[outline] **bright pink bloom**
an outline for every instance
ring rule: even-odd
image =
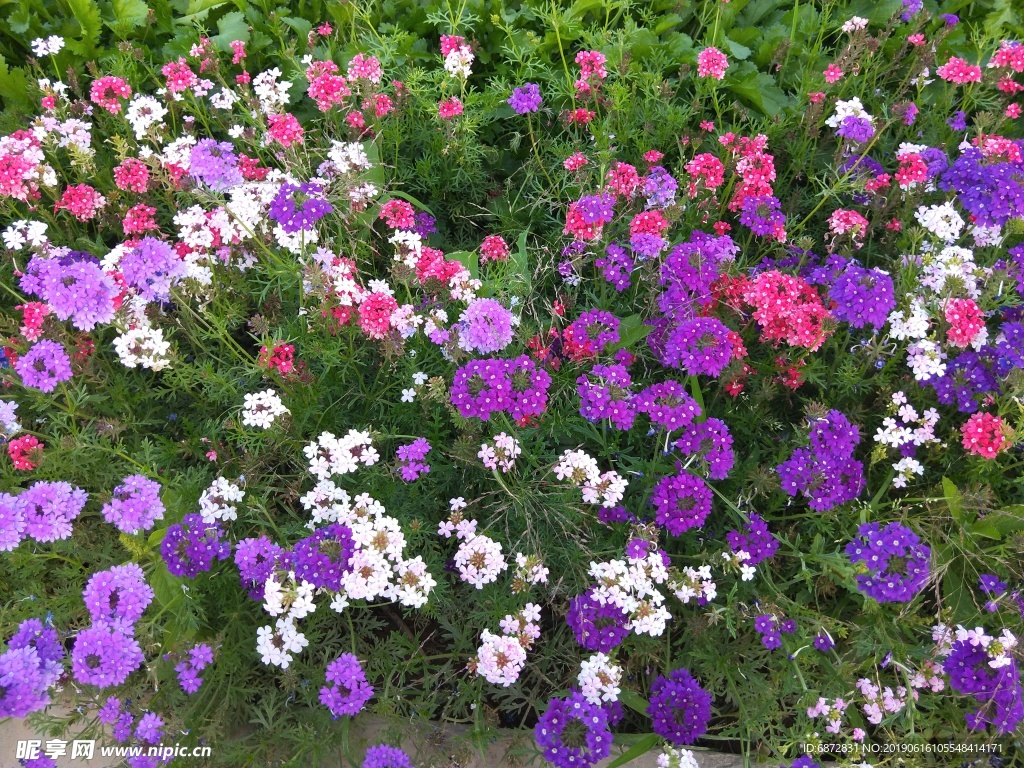
[[[907,39],[910,44],[916,47],[922,46],[926,44],[926,39],[924,35],[920,33],[910,35]]]
[[[129,209],[126,213],[122,224],[125,234],[140,234],[150,230],[158,230],[158,226],[154,218],[156,212],[156,208],[143,204],[139,204]]]
[[[567,171],[574,172],[588,164],[588,160],[584,154],[577,152],[568,157],[563,163],[563,166]]]
[[[686,172],[691,176],[692,180],[689,185],[689,193],[691,197],[695,197],[700,187],[713,191],[724,183],[724,164],[714,155],[710,153],[702,153],[695,156],[685,167]]]
[[[161,70],[162,74],[167,78],[166,87],[172,93],[179,93],[194,87],[199,81],[198,76],[193,72],[184,58],[180,57],[176,62],[169,62],[163,66]]]
[[[1022,110],[1020,103],[1012,103],[1006,107],[1005,113],[1006,117],[1010,119],[1016,119],[1021,116]]]
[[[353,110],[346,115],[346,122],[351,128],[362,131],[366,125],[365,117],[359,110]]]
[[[376,94],[373,98],[373,107],[374,113],[377,118],[382,118],[394,110],[394,104],[391,98],[384,94]]]
[[[947,301],[944,308],[945,319],[950,325],[947,335],[949,342],[955,346],[966,347],[972,343],[980,331],[985,328],[983,313],[975,301],[969,298],[962,299],[952,298]]]
[[[112,76],[104,76],[92,82],[90,93],[90,100],[112,114],[119,114],[122,108],[119,98],[131,98],[132,90],[126,81],[120,78]]]
[[[411,204],[403,200],[392,199],[383,204],[380,211],[379,218],[387,220],[388,226],[394,229],[412,229],[415,225],[415,212]]]
[[[650,150],[645,152],[643,156],[644,161],[652,165],[660,161],[664,157],[663,153],[657,150]]]
[[[450,120],[462,114],[464,110],[462,102],[457,97],[453,97],[439,102],[438,111],[440,119],[445,120]]]
[[[240,40],[231,41],[230,46],[233,52],[232,64],[235,65],[239,64],[247,55],[245,49],[245,42]]]
[[[32,435],[24,435],[8,442],[8,453],[16,470],[27,471],[34,470],[39,464],[45,445]]]
[[[462,36],[454,35],[441,35],[440,40],[441,55],[445,57],[453,51],[465,46],[465,40]]]
[[[901,189],[909,189],[918,184],[922,184],[927,180],[928,166],[918,153],[906,153],[899,156],[899,167],[894,177]]]
[[[506,242],[500,235],[488,235],[483,241],[480,246],[480,253],[482,262],[498,261],[503,262],[507,261],[510,251],[509,245]]]
[[[699,77],[710,77],[716,80],[723,80],[728,64],[728,60],[724,53],[713,47],[708,47],[701,51],[697,57],[697,72]]]
[[[381,65],[378,59],[374,56],[366,56],[361,53],[357,53],[351,61],[348,67],[347,73],[350,80],[364,79],[374,84],[379,84],[383,74]]]
[[[289,113],[283,114],[273,114],[268,117],[268,134],[271,139],[279,143],[287,149],[296,143],[302,144],[304,140],[304,131],[295,116]]]
[[[101,195],[91,186],[87,184],[71,185],[65,189],[60,201],[55,204],[54,213],[61,209],[68,210],[78,221],[87,221],[93,219],[106,202],[105,198]]]
[[[961,428],[962,438],[962,445],[967,451],[991,460],[1009,444],[1004,423],[1000,417],[987,413],[974,413]]]
[[[826,94],[823,92],[813,92],[808,94],[809,102],[812,104],[816,104],[821,102],[825,100]]]
[[[836,63],[830,63],[824,72],[825,81],[829,84],[832,84],[840,80],[844,75],[843,71]]]
[[[756,308],[753,315],[762,328],[762,339],[776,343],[783,340],[793,346],[805,347],[811,351],[817,350],[830,333],[823,327],[825,320],[830,317],[815,289],[799,277],[772,270],[759,274],[744,292],[743,299]]]
[[[988,65],[991,68],[1008,68],[1018,73],[1024,72],[1024,45],[1018,42],[1002,41],[999,50],[992,57]]]
[[[632,197],[640,185],[641,181],[640,177],[634,166],[620,162],[616,162],[614,166],[608,171],[606,178],[606,183],[609,189],[617,193],[626,197]]]
[[[829,223],[830,231],[833,237],[833,244],[838,237],[847,234],[851,234],[851,239],[855,248],[859,249],[862,245],[869,223],[866,218],[856,211],[844,209],[838,209],[830,215]]]
[[[25,339],[29,341],[36,341],[42,336],[42,327],[46,316],[50,314],[51,310],[48,304],[41,302],[28,302],[14,307],[23,312],[23,321],[20,330]]]
[[[148,167],[140,160],[136,158],[128,158],[115,168],[113,172],[116,186],[123,191],[131,191],[139,193],[145,193],[148,185],[149,173]]]
[[[982,78],[982,71],[980,67],[969,63],[963,59],[956,57],[952,57],[947,63],[937,68],[936,73],[942,79],[955,84],[965,84],[975,82],[980,82]]]
[[[381,339],[385,337],[390,329],[390,316],[398,307],[398,303],[394,297],[387,293],[376,292],[370,294],[360,303],[358,311],[360,328],[368,336],[375,339]]]

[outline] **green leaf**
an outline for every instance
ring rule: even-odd
[[[79,40],[68,41],[67,46],[72,52],[85,57],[92,56],[99,39],[100,32],[102,27],[102,20],[99,8],[95,0],[66,0],[70,12],[81,28],[81,36]]]
[[[419,209],[428,213],[432,216],[434,215],[430,207],[423,203],[415,197],[405,192],[398,190],[390,190],[388,194],[390,198],[398,198],[403,199],[417,207]]]
[[[952,516],[957,522],[962,524],[964,520],[963,501],[962,495],[953,482],[944,476],[941,481],[946,502]]]
[[[529,265],[528,254],[526,248],[528,231],[523,230],[517,239],[516,249],[511,255],[512,264],[516,273],[523,283],[528,293],[532,280],[532,274]]]
[[[32,103],[28,95],[30,91],[30,79],[25,70],[19,67],[9,69],[3,56],[0,54],[0,94],[8,104],[16,104],[26,108]]]
[[[618,768],[625,765],[649,752],[656,747],[660,740],[660,738],[657,734],[651,733],[643,736],[626,751],[610,763],[607,764],[606,768]]]
[[[775,116],[790,104],[791,100],[776,84],[774,78],[762,72],[752,71],[747,70],[746,74],[740,77],[738,72],[734,79],[727,78],[725,86],[738,97],[766,115]],[[749,68],[753,69],[753,65],[748,63]]]
[[[1000,540],[1006,536],[1020,530],[1024,530],[1024,505],[1017,505],[1006,509],[989,513],[969,526],[968,529],[971,533],[995,540]]]
[[[31,24],[32,16],[27,7],[21,6],[11,13],[7,18],[11,31],[18,35],[22,35],[29,31]]]
[[[619,342],[611,347],[608,351],[614,351],[619,349],[628,348],[641,341],[653,331],[653,327],[644,324],[641,316],[637,314],[628,316],[621,320],[619,328]]]
[[[726,47],[731,55],[738,60],[745,60],[751,55],[751,49],[731,39],[725,38],[724,47]]]
[[[226,52],[231,50],[231,42],[237,40],[248,42],[250,37],[248,24],[243,14],[237,10],[223,15],[217,22],[219,34],[212,38],[219,50]]]
[[[312,29],[312,23],[306,19],[294,17],[284,17],[280,20],[294,30],[301,38],[306,38]]]
[[[132,31],[145,23],[149,13],[149,6],[142,0],[112,0],[112,9],[113,19],[105,22],[108,27],[119,37],[124,37]]]
[[[477,278],[479,269],[479,256],[477,252],[461,251],[447,254],[447,258],[456,260],[463,264],[470,271],[472,278]]]
[[[649,706],[649,702],[637,693],[631,690],[623,689],[620,694],[620,701],[631,709],[641,714],[646,714]]]

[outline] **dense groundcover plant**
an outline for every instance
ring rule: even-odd
[[[1009,765],[1024,716],[1020,636],[1024,619],[1024,486],[1019,448],[1024,384],[1024,145],[1020,128],[1024,43],[964,30],[967,22],[912,1],[862,11],[733,3],[691,9],[684,41],[581,5],[569,30],[556,20],[549,41],[451,7],[408,56],[402,33],[316,23],[269,52],[229,24],[215,38],[198,32],[169,57],[140,56],[128,46],[85,74],[60,68],[60,36],[38,39],[30,122],[0,139],[2,238],[0,457],[0,713],[53,729],[90,727],[124,744],[210,743],[220,764],[432,765],[431,741],[403,739],[401,725],[364,744],[350,729],[353,717],[465,723],[480,745],[502,727],[515,733],[510,758],[573,766],[660,749],[659,766],[692,766],[709,746],[788,766],[949,764],[940,744],[995,748]],[[757,52],[735,39],[758,23],[782,41]]]

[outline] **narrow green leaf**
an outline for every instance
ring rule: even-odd
[[[651,733],[643,736],[626,751],[606,766],[606,768],[619,768],[644,755],[656,747],[660,741],[660,737],[657,734]]]

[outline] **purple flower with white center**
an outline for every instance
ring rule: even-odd
[[[268,210],[269,216],[280,225],[285,233],[292,234],[305,230],[312,230],[314,224],[334,210],[332,204],[323,196],[324,192],[319,184],[312,182],[298,184],[284,183],[271,203]]]
[[[146,300],[165,302],[169,300],[171,288],[187,275],[187,265],[170,244],[162,240],[146,236],[120,260],[119,267],[126,282],[137,290],[140,296]]]
[[[577,690],[564,699],[551,699],[547,709],[537,722],[534,731],[535,741],[542,751],[545,759],[559,768],[588,768],[609,755],[611,751],[612,735],[609,729],[608,715],[602,707],[591,703]]]
[[[757,513],[749,513],[749,521],[742,531],[733,530],[727,533],[726,538],[733,553],[743,551],[750,555],[749,559],[745,561],[745,565],[754,566],[774,556],[779,547],[779,543],[770,532],[766,522]]]
[[[264,595],[264,585],[277,564],[282,558],[284,550],[266,536],[239,540],[235,550],[234,561],[239,570],[240,578],[243,587],[247,589],[251,598],[262,602]]]
[[[713,300],[711,286],[725,264],[734,261],[739,248],[728,235],[718,237],[699,231],[693,231],[689,242],[675,245],[665,258],[661,266],[658,283],[665,289],[658,298],[658,308],[666,317],[677,318],[689,317],[696,306],[705,306]]]
[[[612,285],[620,293],[631,286],[631,274],[635,268],[635,264],[625,249],[615,244],[609,244],[605,250],[605,255],[595,258],[595,267],[600,270],[605,280]]]
[[[38,341],[25,355],[19,357],[14,367],[20,377],[24,386],[37,389],[45,393],[51,393],[58,384],[72,379],[71,361],[62,344],[46,339]]]
[[[865,484],[862,463],[851,458],[860,438],[859,428],[853,424],[839,411],[832,409],[825,418],[814,420],[810,430],[810,448],[797,448],[789,459],[776,468],[780,477],[782,490],[790,496],[802,494],[809,500],[809,506],[816,511],[826,511],[856,498],[862,491]]]
[[[154,744],[158,743],[163,734],[163,720],[158,714],[150,712],[143,715],[139,720],[135,730],[135,738],[143,743]]]
[[[669,432],[685,428],[701,415],[701,409],[682,384],[672,379],[648,386],[636,396],[634,401],[638,412],[647,414],[652,422],[664,428]]]
[[[201,515],[193,513],[184,516],[180,524],[176,524],[169,527],[161,544],[161,554],[165,561],[168,569],[173,575],[194,578],[201,572],[207,572],[212,568],[214,560],[224,560],[231,555],[231,544],[223,539],[224,531],[219,522],[205,523]]]
[[[623,642],[630,632],[629,617],[621,608],[609,602],[602,604],[594,596],[593,589],[570,600],[566,621],[572,630],[577,642],[587,650],[604,653],[608,653]]]
[[[813,644],[816,649],[824,653],[832,649],[835,645],[834,641],[826,634],[822,633],[817,635],[813,640]]]
[[[94,573],[89,579],[83,593],[84,602],[92,618],[94,626],[107,626],[127,634],[132,632],[135,624],[153,599],[154,593],[147,583],[141,567],[133,562]]]
[[[762,645],[768,650],[774,650],[782,646],[782,639],[778,620],[773,614],[760,614],[755,619],[755,629],[761,636]]]
[[[711,716],[712,697],[686,669],[680,668],[670,673],[668,677],[658,676],[651,687],[650,702],[647,711],[652,720],[652,730],[675,745],[690,745],[706,732]]]
[[[704,480],[682,469],[678,474],[664,477],[660,479],[651,493],[650,502],[657,510],[655,521],[672,535],[677,536],[692,528],[701,526],[711,512],[712,494]]]
[[[509,400],[507,410],[514,420],[519,421],[539,416],[545,411],[547,405],[548,391],[551,384],[551,377],[546,371],[538,367],[535,361],[528,356],[523,355],[505,362],[509,382],[508,393]]]
[[[633,252],[639,257],[641,262],[656,257],[668,244],[666,240],[660,236],[652,233],[637,232],[630,235],[630,245]]]
[[[875,133],[871,120],[867,118],[850,115],[843,119],[836,131],[836,136],[847,139],[856,144],[865,143],[871,140]]]
[[[998,577],[992,574],[982,574],[979,578],[978,582],[980,590],[986,594],[990,599],[986,601],[985,607],[988,612],[996,612],[998,609],[998,598],[1002,596],[1006,591],[1008,587],[1007,583],[998,579]]]
[[[585,196],[576,203],[576,209],[586,224],[599,226],[612,221],[614,214],[615,196],[611,194],[602,194],[598,195]]]
[[[90,331],[98,324],[110,322],[114,316],[114,301],[120,292],[113,278],[104,273],[98,262],[88,254],[81,253],[82,258],[77,258],[78,252],[71,252],[71,256],[63,258],[36,256],[30,261],[20,282],[22,289],[39,296],[51,307],[55,316],[62,321],[70,319],[76,328],[83,331]]]
[[[463,418],[477,417],[484,421],[488,420],[492,413],[505,410],[510,402],[511,383],[507,378],[505,361],[501,359],[481,359],[470,361],[456,370],[451,389],[451,401]]]
[[[43,664],[57,664],[63,660],[65,653],[57,632],[54,628],[44,626],[41,620],[32,618],[22,622],[8,644],[9,649],[25,648],[29,647],[34,648]]]
[[[740,223],[750,228],[755,235],[762,236],[772,236],[777,229],[785,225],[786,218],[781,209],[781,203],[776,197],[763,195],[759,196],[752,195],[745,198],[739,217]]]
[[[514,314],[494,299],[483,298],[472,301],[459,317],[459,346],[465,350],[488,354],[502,350],[512,341],[514,334]]]
[[[56,679],[45,668],[36,649],[32,647],[10,648],[0,655],[0,718],[13,717],[22,718],[30,713],[45,708],[50,701],[47,689]]]
[[[646,208],[666,208],[674,203],[679,183],[669,173],[666,169],[660,166],[653,166],[643,182],[642,193],[647,199]]]
[[[25,534],[43,543],[69,538],[72,532],[72,521],[78,517],[87,502],[87,492],[64,481],[41,481],[35,483],[19,496],[25,523]]]
[[[947,125],[954,131],[965,131],[967,128],[967,114],[963,111],[956,111],[951,117],[947,119]]]
[[[831,456],[839,458],[844,458],[852,454],[860,440],[859,426],[851,423],[843,413],[837,410],[831,410],[825,418],[817,419],[813,422],[809,433],[810,445],[819,456]]]
[[[364,669],[356,656],[350,653],[344,653],[327,665],[326,672],[326,680],[328,684],[320,689],[319,701],[330,710],[332,719],[337,719],[343,715],[351,717],[359,713],[374,694],[374,689],[367,681]]]
[[[202,686],[202,678],[197,674],[213,662],[213,650],[208,644],[196,644],[188,653],[185,658],[175,665],[175,670],[178,676],[179,684],[188,695],[194,693]]]
[[[851,262],[829,287],[829,297],[837,306],[831,311],[835,317],[858,329],[870,324],[876,329],[881,329],[887,321],[888,314],[896,307],[892,278],[884,271],[877,269],[867,269]]]
[[[692,319],[684,319],[673,327],[666,338],[661,360],[664,365],[680,369],[691,375],[703,374],[714,377],[719,375],[731,361],[734,347],[729,339],[729,328],[720,320],[713,317],[699,317]]]
[[[18,547],[25,535],[26,524],[24,510],[24,502],[18,497],[5,493],[0,493],[0,551],[10,551]]]
[[[396,450],[396,456],[400,462],[399,472],[404,482],[412,482],[430,471],[430,465],[423,461],[431,449],[429,442],[421,437],[408,444],[400,447]]]
[[[76,638],[72,654],[72,667],[75,680],[81,684],[95,685],[101,688],[119,685],[125,681],[129,675],[143,664],[144,658],[142,651],[135,639],[107,626],[94,626],[81,631]]]
[[[124,532],[133,535],[150,529],[156,521],[163,519],[165,508],[160,497],[161,484],[140,474],[136,474],[124,478],[121,484],[114,489],[111,500],[103,506],[101,513],[105,520]]]
[[[594,366],[590,372],[577,378],[577,389],[580,399],[580,415],[593,422],[608,418],[613,427],[622,430],[629,430],[636,416],[636,411],[629,388],[633,381],[624,365],[599,365]]]
[[[688,426],[681,437],[675,443],[675,447],[688,456],[697,456],[707,469],[707,475],[712,479],[721,480],[726,478],[734,465],[733,439],[725,422],[714,418],[709,418],[702,423],[693,423]]]
[[[980,403],[987,394],[1000,392],[1000,384],[990,368],[991,361],[988,356],[972,351],[965,351],[947,365],[945,373],[941,376],[932,376],[924,384],[934,389],[939,403],[946,405],[955,405],[961,413],[974,413],[979,409]]]
[[[984,645],[975,639],[966,638],[952,643],[950,651],[943,664],[943,669],[949,677],[951,687],[959,693],[971,695],[983,706],[966,716],[966,721],[971,730],[985,730],[989,724],[995,725],[998,734],[1003,735],[1011,733],[1024,718],[1024,690],[1021,685],[1016,659],[1007,653],[1008,663],[995,668],[990,665],[991,659]]]
[[[210,138],[200,139],[191,151],[189,173],[192,177],[204,184],[214,191],[223,191],[243,182],[243,178],[238,166],[238,158],[231,143],[227,142],[219,142]]]
[[[909,602],[922,590],[930,575],[929,563],[931,551],[912,530],[893,521],[883,528],[877,523],[863,524],[858,529],[858,538],[848,543],[845,550],[851,561],[861,571],[856,577],[859,590],[880,602]]]
[[[355,549],[353,542],[351,529],[339,523],[332,523],[318,530],[308,537],[299,541],[294,545],[291,557],[292,567],[297,580],[304,580],[319,588],[325,588],[335,591],[341,591],[342,578],[350,569],[350,561]]]
[[[408,756],[402,749],[388,745],[382,744],[368,748],[364,757],[362,768],[415,768]]]
[[[524,85],[515,89],[507,102],[513,109],[517,113],[521,115],[538,111],[542,103],[542,98],[539,86],[533,83],[525,83]]]
[[[602,354],[608,345],[617,344],[620,340],[619,330],[620,320],[607,311],[594,309],[584,312],[563,331],[563,340],[566,346],[566,352],[574,359],[581,359]]]

